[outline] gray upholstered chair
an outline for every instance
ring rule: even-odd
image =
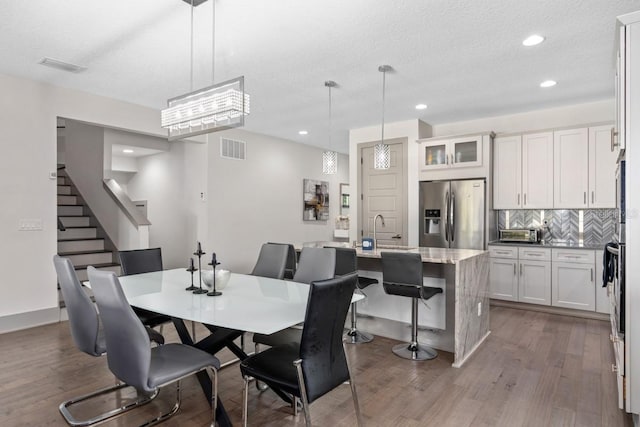
[[[217,371],[221,364],[216,357],[189,345],[174,343],[152,348],[148,344],[144,327],[126,300],[117,276],[113,272],[99,271],[90,266],[87,270],[103,324],[108,351],[107,356],[109,368],[118,379],[134,387],[141,393],[156,393],[159,389],[177,381],[177,396],[175,406],[144,425],[154,424],[165,420],[177,412],[180,406],[180,380],[204,370],[209,371],[212,378],[212,391],[211,395],[212,421],[211,425],[215,426],[215,415],[217,407]]]
[[[55,255],[53,260],[68,316],[72,338],[77,348],[90,356],[101,357],[106,351],[106,344],[104,334],[98,313],[94,305],[77,278],[74,267],[69,258],[65,258]],[[129,404],[95,416],[85,420],[78,420],[71,414],[70,410],[73,405],[92,399],[96,397],[114,392],[128,386],[125,384],[119,384],[65,401],[59,405],[60,412],[69,424],[75,426],[81,425],[85,426],[97,424],[142,404],[149,402],[155,395],[144,395]],[[164,343],[164,338],[157,332],[147,328],[146,346],[149,346],[149,338],[160,345]]]
[[[335,270],[336,254],[334,248],[318,248],[304,247],[301,252],[297,270],[292,281],[309,284],[313,281],[317,281],[329,279],[335,277]],[[269,335],[261,334],[254,334],[253,339],[255,346],[255,351],[258,352],[260,344],[271,346],[293,342],[299,343],[302,332],[301,328],[292,327]]]
[[[418,325],[418,303],[420,299],[425,300],[443,292],[441,288],[425,286],[423,284],[423,268],[421,255],[416,253],[381,252],[383,276],[383,288],[387,294],[408,297],[412,299],[411,318],[411,342],[394,346],[392,352],[400,357],[413,360],[427,360],[437,357],[436,350],[418,343],[417,339]]]
[[[303,330],[300,343],[291,343],[279,345],[248,357],[240,363],[240,369],[244,379],[243,424],[247,426],[249,382],[251,378],[262,381],[274,389],[288,394],[302,401],[307,426],[312,425],[309,404],[347,381],[350,383],[358,425],[360,425],[360,415],[356,389],[349,367],[342,340],[342,334],[346,317],[357,280],[357,273],[352,273],[347,275],[323,281],[313,281],[310,286]]]
[[[284,278],[287,279],[293,279],[294,276],[297,269],[297,254],[295,249],[293,245],[284,243],[268,242],[270,244],[275,244],[284,245],[288,247],[288,252]]]
[[[266,243],[262,245],[258,258],[251,274],[251,275],[278,279],[283,279],[284,277],[288,254],[288,249],[287,245]]]

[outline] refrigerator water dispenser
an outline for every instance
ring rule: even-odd
[[[439,209],[433,210],[428,209],[424,211],[424,234],[440,234],[440,229],[441,217]]]

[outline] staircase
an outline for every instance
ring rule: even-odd
[[[79,281],[87,281],[87,266],[91,265],[100,270],[109,270],[121,274],[120,266],[116,261],[115,247],[108,239],[99,224],[67,175],[63,168],[58,171],[57,186],[57,207],[59,228],[58,233],[58,255],[70,258],[75,267]]]

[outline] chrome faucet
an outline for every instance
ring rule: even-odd
[[[379,217],[381,219],[381,223],[384,228],[385,225],[384,218],[381,214],[377,214],[374,218],[373,231],[374,245],[374,249],[378,249],[377,236],[377,232],[376,228],[377,220]]]

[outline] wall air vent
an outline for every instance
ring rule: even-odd
[[[246,158],[246,143],[243,141],[239,141],[221,137],[220,140],[220,153],[221,157],[230,159],[245,160]]]
[[[75,73],[79,73],[88,69],[85,67],[73,64],[51,58],[45,57],[38,62],[38,63],[42,65],[54,68],[60,70]]]

